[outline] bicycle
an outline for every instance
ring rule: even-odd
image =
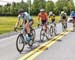
[[[46,31],[45,25],[44,27],[42,24],[39,24],[40,27],[41,25],[40,37],[41,42],[43,42],[43,41],[46,36],[47,40],[49,40],[49,36],[50,34],[48,26]]]
[[[56,23],[51,23],[50,26],[50,35],[52,36],[56,36]]]
[[[25,45],[27,45],[27,44],[31,47],[32,47],[34,42],[35,36],[35,31],[32,27],[30,31],[32,39],[27,42],[24,38],[25,37],[27,33],[26,32],[23,28],[16,28],[20,30],[19,34],[16,41],[16,47],[19,53],[20,51],[20,54],[23,50]]]
[[[67,19],[65,20],[62,19],[61,21],[62,23],[62,31],[65,31],[67,28]]]

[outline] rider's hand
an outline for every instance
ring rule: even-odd
[[[18,32],[17,31],[17,29],[16,31],[17,27],[14,27],[14,31]]]
[[[22,25],[19,26],[22,27]]]
[[[40,25],[41,24],[38,24],[38,29]]]

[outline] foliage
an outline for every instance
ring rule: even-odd
[[[45,9],[48,14],[49,11],[53,11],[56,15],[60,15],[58,14],[63,10],[67,12],[69,15],[71,11],[74,10],[75,12],[75,8],[73,0],[59,0],[55,3],[51,0],[46,1],[44,0],[34,0],[33,4],[31,4],[31,0],[27,0],[27,2],[25,2],[22,0],[20,0],[22,1],[17,3],[13,2],[11,3],[13,4],[9,4],[9,2],[7,5],[3,6],[0,5],[0,16],[16,16],[18,14],[18,10],[21,8],[22,8],[26,11],[30,13],[32,15],[38,15],[40,9],[43,8]],[[30,10],[29,8],[30,6]]]

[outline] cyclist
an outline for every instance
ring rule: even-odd
[[[40,13],[38,15],[38,20],[40,24],[41,22],[44,27],[45,25],[45,31],[47,31],[47,27],[48,17],[47,12],[46,14],[45,9],[40,9]]]
[[[74,11],[71,15],[71,17],[73,18],[72,22],[73,20],[73,31],[75,31],[75,13]]]
[[[60,21],[62,22],[62,29],[63,27],[66,28],[67,28],[67,15],[63,10],[60,15],[61,19]],[[65,26],[64,25],[65,23]],[[64,31],[64,30],[63,29],[63,31]]]
[[[68,22],[72,22],[73,18],[72,17],[72,13],[73,15],[74,11],[71,11],[70,16],[68,19]]]
[[[56,27],[55,17],[55,14],[52,13],[54,12],[49,12],[49,17],[51,21],[52,24],[53,22]]]
[[[33,20],[29,13],[23,11],[25,10],[21,9],[20,8],[18,15],[18,20],[17,21],[14,29],[18,28],[17,27],[20,23],[21,17],[23,21],[22,25],[23,23],[23,28],[26,33],[28,34],[27,39],[25,37],[24,37],[26,41],[28,39],[29,41],[31,39],[30,28],[30,27],[33,23]]]
[[[62,22],[65,21],[67,21],[67,15],[63,10],[60,15]]]

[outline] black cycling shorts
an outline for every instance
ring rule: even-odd
[[[51,21],[52,23],[55,22],[55,19],[52,19]]]
[[[41,19],[42,25],[45,25],[47,21],[48,20],[42,20]]]
[[[27,20],[24,20],[24,24],[28,23],[27,22]],[[31,19],[30,18],[29,23],[33,21],[33,19]]]

